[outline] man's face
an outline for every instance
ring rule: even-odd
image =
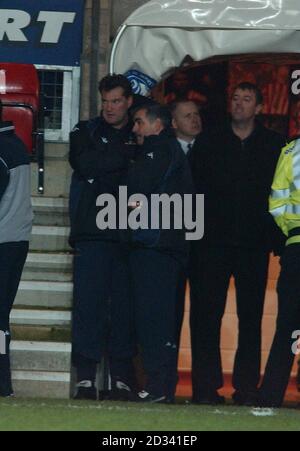
[[[148,118],[144,109],[136,111],[133,118],[134,122],[133,132],[135,133],[137,142],[141,146],[144,142],[144,138],[151,135],[158,135],[161,130],[161,122],[157,119],[152,121]]]
[[[122,87],[118,87],[109,91],[102,91],[101,95],[102,97],[102,111],[103,117],[107,123],[118,129],[126,125],[128,121],[128,110],[132,104],[132,97],[126,98],[124,95],[124,91]]]
[[[173,77],[173,86],[175,90],[177,90],[175,89],[181,90],[187,87],[189,82],[187,74],[183,72],[176,72]]]
[[[183,103],[179,103],[176,109],[173,114],[173,118],[172,123],[174,129],[177,137],[187,141],[192,141],[202,130],[202,121],[197,106],[192,102],[187,102]]]
[[[233,121],[239,123],[244,122],[242,123],[254,121],[256,115],[260,113],[262,108],[262,105],[257,104],[255,92],[251,90],[236,89],[232,96],[231,105],[231,112]]]

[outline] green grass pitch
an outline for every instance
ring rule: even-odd
[[[0,400],[0,431],[117,431],[300,431],[300,410],[294,409],[254,409],[231,406],[221,407],[188,405],[183,403],[170,406],[159,404],[143,404],[108,402],[95,402],[63,400],[29,400],[16,398]]]

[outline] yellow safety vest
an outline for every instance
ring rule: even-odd
[[[269,202],[269,210],[276,222],[283,232],[288,238],[286,245],[296,243],[300,243],[300,138],[283,147],[276,169],[272,185],[272,190]]]

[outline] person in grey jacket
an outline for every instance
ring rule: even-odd
[[[30,162],[25,145],[15,134],[13,122],[2,122],[2,106],[0,101],[0,287],[0,364],[0,397],[9,397],[13,395],[13,390],[11,380],[9,349],[11,336],[10,337],[9,316],[18,288],[28,251],[33,216],[31,202],[30,171]]]

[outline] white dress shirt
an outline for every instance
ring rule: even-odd
[[[182,149],[186,155],[189,151],[190,151],[193,145],[194,145],[195,139],[194,139],[190,142],[183,140],[179,138],[177,138],[178,141],[182,148]]]

